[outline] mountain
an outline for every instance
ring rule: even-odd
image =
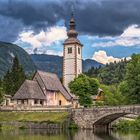
[[[29,55],[25,50],[18,46],[14,44],[10,43],[2,42],[0,40],[0,77],[4,76],[4,75],[10,67],[11,69],[12,63],[14,56],[18,56],[19,61],[20,63],[23,67],[26,74],[29,74],[33,72],[37,69],[41,70],[55,73],[60,77],[62,77],[62,71],[63,61],[63,57],[53,55],[41,54],[35,54]],[[89,59],[85,59],[87,60],[83,60],[83,71],[85,72],[92,67],[99,67],[100,65],[103,66],[103,64],[97,62],[97,61]]]
[[[29,74],[33,72],[33,70],[34,72],[36,68],[32,60],[26,51],[18,46],[14,44],[10,43],[2,42],[0,40],[0,77],[2,77],[12,65],[12,63],[14,56],[18,56],[19,61],[21,65],[22,65],[24,69],[26,74]]]
[[[103,64],[91,59],[85,59],[87,60],[83,60],[83,71],[86,72],[92,67],[97,68],[100,66],[105,66]]]
[[[60,77],[62,77],[62,71],[63,61],[63,57],[53,55],[41,54],[32,54],[31,57],[35,64],[37,68],[37,69],[46,71],[55,73]],[[99,67],[100,65],[102,66],[104,65],[94,60],[88,59],[85,60],[83,60],[83,70],[84,72],[88,71],[91,67]]]

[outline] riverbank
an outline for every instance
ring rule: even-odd
[[[140,117],[139,117],[134,120],[122,120],[117,123],[113,125],[112,126],[113,129],[120,130],[140,130]]]
[[[68,128],[70,123],[69,113],[67,112],[0,112],[0,125],[1,130],[10,129],[24,129],[28,128],[35,129],[59,129]]]

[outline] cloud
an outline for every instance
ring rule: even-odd
[[[112,56],[108,56],[106,52],[102,50],[99,51],[94,53],[92,59],[97,61],[103,64],[111,63],[112,62],[116,62],[114,61],[118,62],[122,60],[123,59],[125,58],[116,58]],[[128,57],[127,60],[131,58],[129,57]]]
[[[76,21],[77,21],[77,28],[80,33],[93,35],[104,36],[114,36],[122,34],[125,29],[134,24],[140,25],[140,1],[138,0],[101,0],[64,0],[8,0],[0,0],[0,16],[4,17],[4,20],[0,20],[1,21],[0,25],[2,25],[0,31],[0,36],[3,36],[0,40],[7,40],[12,41],[10,40],[16,41],[14,40],[18,35],[24,28],[28,28],[35,33],[37,33],[49,27],[54,26],[61,20],[65,20],[67,26],[69,21],[71,10],[71,6],[74,5]],[[14,20],[14,24],[5,24],[8,19],[9,22],[9,19]],[[2,28],[7,29],[4,33]],[[12,31],[13,35],[10,35]],[[19,21],[21,22],[19,25]]]
[[[53,27],[48,28],[46,32],[44,31],[42,31],[37,34],[34,33],[34,31],[25,31],[21,33],[20,34],[18,40],[14,43],[25,42],[23,43],[28,43],[34,48],[39,48],[45,46],[43,47],[49,46],[54,43],[56,43],[60,41],[64,41],[67,37],[66,33],[66,29],[65,27],[55,26]]]
[[[52,55],[63,56],[63,52],[62,51],[52,50],[48,49],[41,47],[43,48],[34,48],[36,49],[30,48],[25,48],[26,51],[30,54],[45,54]]]
[[[12,42],[16,40],[18,36],[19,32],[21,32],[23,30],[24,26],[21,20],[18,19],[18,20],[13,19],[12,17],[8,17],[2,16],[0,14],[0,41],[7,41]]]
[[[103,37],[99,39],[104,40],[103,42],[95,43],[91,46],[94,47],[107,47],[120,46],[129,47],[138,46],[139,48],[140,44],[140,29],[138,25],[133,25],[129,27],[125,30],[124,31],[120,36],[116,37],[111,37],[109,38]]]

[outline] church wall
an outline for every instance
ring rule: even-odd
[[[64,75],[70,74],[68,75],[75,74],[75,66],[74,68],[75,64],[75,59],[67,59],[66,61],[65,59],[64,66]]]
[[[77,59],[76,57],[77,61],[77,76],[82,73],[82,47],[78,45],[76,46],[77,48],[77,57],[76,55]],[[78,52],[78,47],[80,50],[80,55]]]
[[[74,81],[75,75],[65,75],[64,80],[64,85],[67,89],[69,92],[68,85],[70,83],[73,79]]]
[[[56,106],[57,104],[56,93],[55,92],[47,91],[47,105],[50,106]]]
[[[75,71],[75,62],[76,64],[75,59],[75,45],[67,45],[65,46],[64,47],[64,58],[63,62],[64,60],[63,65],[63,82],[64,86],[68,89],[68,83],[74,79],[76,74]],[[72,47],[70,48],[72,48],[72,53],[68,53],[68,48]]]
[[[66,100],[64,96],[63,96],[61,92],[58,92],[56,96],[57,100],[57,104],[59,105],[59,101],[61,101],[61,105],[64,106],[71,105],[71,102]]]
[[[78,75],[82,73],[82,47],[79,45],[74,44],[72,45],[65,45],[64,48],[64,55],[63,70],[63,81],[64,85],[67,89],[69,92],[68,86],[69,82],[73,80],[74,80],[74,78],[78,76]],[[68,54],[68,48],[71,47],[72,47],[72,53]],[[78,52],[78,48],[80,48],[80,55]]]
[[[82,72],[82,62],[79,58],[77,61],[77,75],[81,74]]]

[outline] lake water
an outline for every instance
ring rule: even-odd
[[[45,130],[41,129],[43,130],[30,130],[8,131],[1,131],[0,134],[0,140],[140,140],[140,133],[139,131],[135,132],[126,132],[128,133],[123,132],[119,132],[101,133],[93,133],[93,131],[89,130],[84,130],[72,131],[62,132],[57,130],[49,131]]]

